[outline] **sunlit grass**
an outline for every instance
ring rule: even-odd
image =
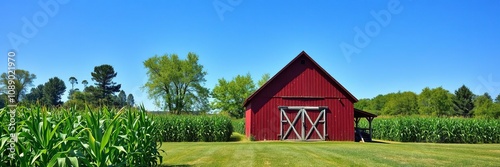
[[[372,143],[340,142],[283,142],[279,141],[259,142],[224,142],[208,143],[204,142],[190,143],[183,142],[179,143],[163,143],[162,148],[167,152],[164,156],[164,166],[497,166],[500,162],[500,144],[447,144],[413,143],[386,142]]]

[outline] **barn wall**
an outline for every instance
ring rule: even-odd
[[[245,133],[247,138],[249,138],[251,134],[251,129],[252,115],[252,111],[250,107],[251,106],[248,106],[245,113]]]
[[[272,98],[269,102],[260,107],[259,112],[254,112],[251,123],[252,125],[251,134],[254,134],[256,140],[279,140],[278,134],[280,133],[280,113],[279,106],[328,106],[326,114],[327,127],[326,132],[328,136],[327,140],[354,141],[354,124],[353,107],[349,100],[345,99],[341,99],[342,103],[337,99],[314,100],[304,99],[294,99]],[[309,115],[316,117],[317,113]],[[257,108],[252,108],[252,110],[257,110]]]
[[[255,136],[256,140],[279,140],[278,135],[280,131],[280,112],[277,106],[328,106],[327,119],[327,133],[329,136],[329,140],[354,140],[353,105],[353,99],[348,98],[338,85],[333,84],[333,81],[311,62],[306,59],[303,65],[300,60],[291,64],[291,68],[288,68],[284,71],[265,87],[252,99],[251,104],[252,117],[251,126],[251,134]]]

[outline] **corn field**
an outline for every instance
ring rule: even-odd
[[[214,116],[201,115],[203,116],[185,115],[176,115],[160,114],[156,114],[154,117],[155,121],[158,122],[158,128],[162,130],[162,132],[169,132],[167,133],[162,133],[162,141],[165,142],[224,142],[229,140],[233,131],[233,128],[231,123],[231,119],[225,116],[213,115]]]
[[[134,109],[110,110],[103,108],[93,111],[89,109],[78,111],[74,109],[62,109],[54,110],[38,107],[28,108],[18,107],[15,117],[16,128],[15,132],[10,131],[9,124],[11,117],[8,109],[4,108],[0,112],[1,129],[0,166],[20,166],[24,167],[41,166],[45,167],[60,166],[84,166],[88,167],[127,166],[154,166],[163,161],[159,151],[161,134],[153,120],[148,117],[144,108]],[[17,142],[15,142],[15,151],[8,150],[11,144],[11,134],[17,134]],[[13,159],[8,156],[12,155]]]
[[[373,138],[377,139],[406,142],[421,142],[444,143],[500,143],[500,120],[496,119],[455,118],[434,118],[412,117],[396,117],[392,118],[375,118],[373,121]],[[360,125],[364,127],[368,127],[366,122],[364,121]]]
[[[232,125],[235,133],[236,132],[241,134],[245,134],[245,119],[234,119],[236,120],[232,120]]]

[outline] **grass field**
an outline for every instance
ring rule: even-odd
[[[163,143],[162,149],[166,151],[164,158],[163,166],[498,166],[500,163],[500,144],[448,144],[414,143],[385,142],[369,143],[343,142],[283,142],[277,141],[259,142],[239,141],[237,142],[219,142],[215,143],[199,142],[167,143]]]

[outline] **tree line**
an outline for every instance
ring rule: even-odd
[[[270,74],[263,75],[260,80],[254,81],[249,73],[245,75],[238,75],[230,79],[220,78],[212,90],[204,86],[207,73],[202,65],[198,63],[199,57],[194,53],[190,52],[183,60],[176,54],[165,54],[160,56],[156,55],[145,60],[143,64],[147,71],[148,81],[142,86],[148,95],[161,110],[174,114],[186,114],[215,112],[225,114],[235,118],[243,118],[245,110],[243,104],[244,100],[270,79]],[[464,85],[452,93],[442,87],[432,88],[425,88],[418,94],[410,91],[390,93],[372,98],[361,99],[355,104],[356,108],[382,115],[418,115],[478,117],[500,118],[500,94],[494,101],[489,94],[475,95]],[[134,105],[134,99],[132,94],[127,95],[121,88],[121,84],[112,81],[117,75],[112,66],[105,64],[100,66],[96,66],[91,74],[91,78],[95,83],[89,86],[88,80],[82,80],[83,88],[82,92],[74,86],[79,83],[76,77],[70,77],[68,81],[72,85],[67,101],[63,103],[60,98],[66,89],[64,81],[56,77],[52,78],[47,82],[31,89],[29,93],[25,89],[33,86],[32,82],[37,77],[27,71],[21,70],[16,71],[16,99],[22,104],[40,104],[52,106],[82,106],[86,105],[95,106],[112,106],[121,107]],[[0,91],[3,95],[0,99],[0,107],[7,106],[7,76],[4,72],[1,77],[1,84]]]
[[[264,84],[270,78],[269,74],[262,75],[262,79],[254,83],[250,74],[242,75],[238,75],[230,80],[223,78],[218,79],[218,82],[212,90],[203,86],[206,81],[204,76],[208,74],[198,62],[199,58],[195,53],[189,52],[185,59],[181,59],[177,54],[165,54],[161,56],[155,55],[142,63],[147,70],[148,82],[144,85],[149,97],[154,100],[155,105],[159,107],[164,111],[170,112],[174,114],[195,113],[206,113],[212,111],[225,114],[235,118],[244,118],[244,112],[243,101],[256,90],[256,83],[260,86]],[[213,99],[210,103],[209,98]]]
[[[379,95],[373,98],[360,99],[355,105],[356,108],[374,113],[380,115],[423,115],[445,117],[453,116],[470,117],[495,118],[500,118],[500,94],[494,99],[487,93],[480,95],[475,95],[469,88],[463,85],[452,93],[449,91],[441,87],[433,88],[425,87],[419,94],[409,91],[384,94]]]
[[[33,105],[39,105],[53,107],[62,107],[60,106],[71,107],[84,108],[86,105],[92,107],[104,106],[113,107],[134,106],[134,98],[132,94],[128,94],[127,96],[124,90],[120,90],[121,86],[122,85],[112,81],[118,75],[116,73],[111,65],[104,64],[95,67],[93,72],[91,72],[91,79],[95,82],[94,85],[87,85],[90,83],[86,80],[82,80],[83,90],[74,87],[78,83],[78,79],[72,76],[68,80],[71,85],[67,102],[62,102],[62,97],[67,88],[64,81],[57,77],[50,78],[46,83],[33,87],[33,83],[37,76],[25,70],[19,69],[15,70],[15,87],[16,89],[14,99],[17,104],[26,106]],[[0,90],[1,94],[0,103],[0,109],[6,106],[8,101],[7,92],[8,81],[7,74],[3,73],[0,77]],[[29,92],[27,90],[32,87]],[[114,94],[118,92],[118,96]]]

